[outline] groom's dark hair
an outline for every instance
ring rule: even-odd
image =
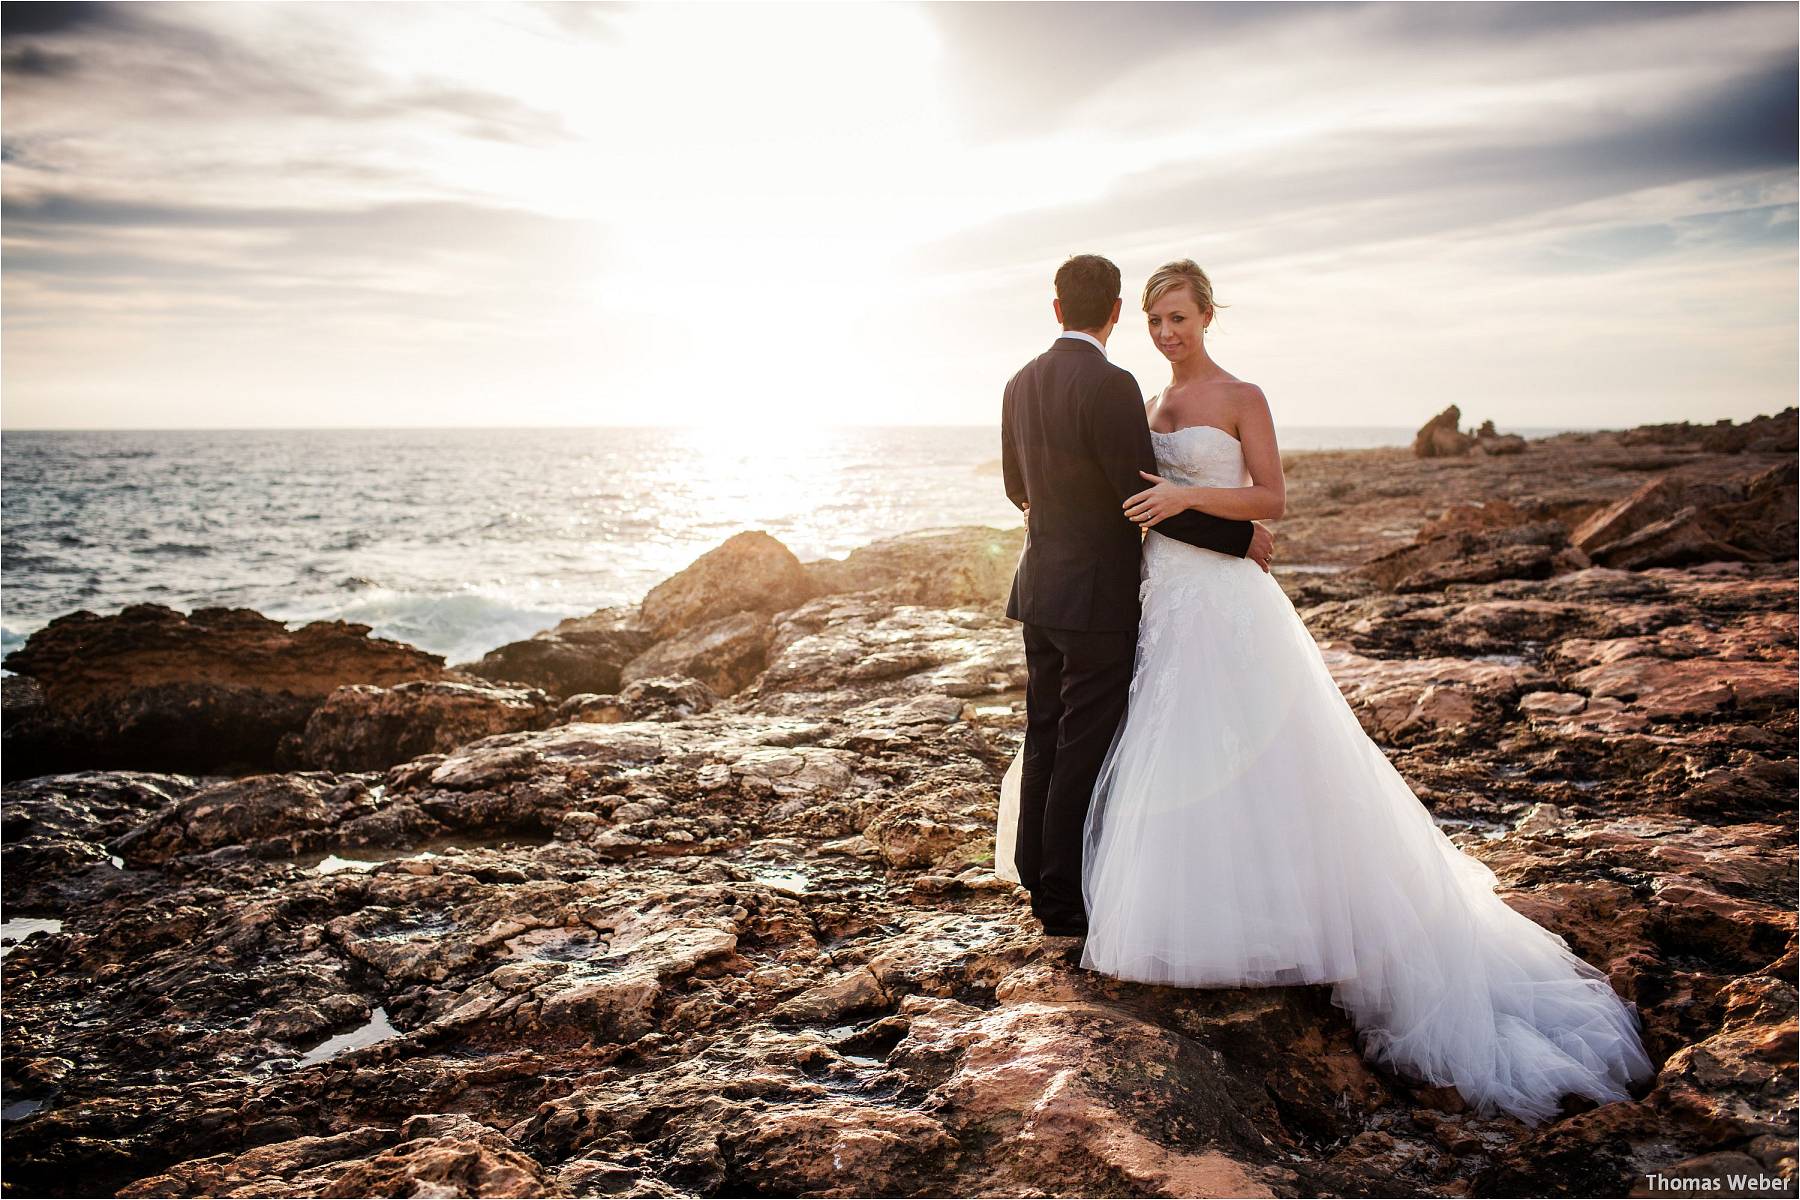
[[[1106,258],[1090,254],[1081,254],[1068,258],[1055,274],[1056,297],[1060,303],[1064,329],[1077,330],[1098,329],[1106,324],[1116,301],[1120,298],[1121,276],[1118,267]]]

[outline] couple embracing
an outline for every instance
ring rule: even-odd
[[[1133,376],[1106,360],[1106,344],[1121,315],[1120,271],[1105,258],[1080,254],[1057,271],[1055,311],[1064,333],[1006,384],[1002,417],[1004,482],[1029,527],[1006,615],[1022,622],[1028,672],[1026,741],[1002,789],[995,869],[1022,882],[1047,935],[1081,938],[1080,965],[1117,978],[1183,986],[1326,984],[1355,1023],[1364,1054],[1403,1076],[1455,1088],[1481,1112],[1503,1111],[1532,1124],[1557,1114],[1566,1094],[1616,1102],[1653,1070],[1639,1040],[1636,1012],[1565,941],[1505,905],[1490,870],[1454,846],[1357,721],[1302,622],[1269,570],[1273,540],[1254,520],[1280,517],[1284,502],[1282,468],[1270,410],[1260,389],[1227,373],[1207,353],[1204,335],[1216,312],[1209,278],[1188,259],[1163,265],[1146,282],[1141,300],[1150,338],[1172,365],[1171,381],[1146,407]]]

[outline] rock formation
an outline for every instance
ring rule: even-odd
[[[1428,421],[1416,434],[1413,444],[1413,454],[1420,458],[1456,457],[1468,454],[1475,440],[1459,430],[1461,415],[1459,407],[1453,404]]]
[[[274,767],[282,737],[302,731],[313,710],[337,687],[356,683],[383,687],[410,680],[444,679],[443,659],[397,642],[367,637],[369,626],[338,622],[313,622],[295,630],[248,609],[201,608],[185,615],[165,606],[144,604],[104,617],[84,610],[55,619],[6,657],[4,666],[35,684],[8,700],[4,752],[6,777],[15,778],[59,770],[111,767],[198,772]]]
[[[511,682],[539,688],[554,696],[565,697],[583,693],[611,693],[619,689],[621,667],[648,648],[654,639],[642,625],[636,608],[605,608],[583,617],[568,618],[551,629],[491,651],[477,662],[462,666],[471,674],[497,682]]]
[[[1794,557],[1627,569],[1589,564],[1569,534],[1658,475],[1744,485],[1783,458],[1747,447],[1732,455],[1584,434],[1534,443],[1528,455],[1418,461],[1403,451],[1300,457],[1277,544],[1314,547],[1313,569],[1283,577],[1356,714],[1447,831],[1496,872],[1507,902],[1562,936],[1639,1008],[1658,1075],[1641,1097],[1599,1108],[1579,1101],[1539,1129],[1470,1112],[1453,1092],[1371,1068],[1325,988],[1183,990],[1123,983],[1077,969],[990,864],[998,779],[1021,737],[1023,665],[1016,628],[998,616],[991,563],[957,560],[944,538],[802,569],[806,587],[757,539],[706,565],[704,586],[666,590],[669,650],[742,613],[761,630],[761,669],[730,696],[690,678],[646,678],[564,700],[385,681],[324,697],[318,753],[410,757],[384,766],[220,777],[91,770],[6,785],[0,888],[8,916],[60,924],[6,947],[7,1185],[26,1195],[1630,1195],[1650,1172],[1724,1182],[1730,1173],[1794,1180],[1796,587]]]
[[[445,681],[411,681],[389,689],[357,684],[336,689],[309,717],[301,735],[291,735],[283,750],[291,761],[308,768],[341,771],[379,770],[427,753],[447,751],[485,736],[543,726],[554,711],[549,697],[539,690]]]
[[[654,587],[645,597],[640,608],[645,627],[660,639],[745,610],[768,614],[798,605],[814,593],[813,582],[792,552],[766,533],[754,531],[735,535],[679,573]]]
[[[1007,530],[975,526],[958,528],[922,530],[876,541],[856,550],[842,560],[827,560],[805,564],[820,593],[876,592],[899,603],[941,607],[1004,608],[1024,541],[1024,527]]]
[[[1595,514],[1572,533],[1572,541],[1596,563],[1629,569],[1721,561],[1769,561],[1792,557],[1800,531],[1796,525],[1796,465],[1791,459],[1739,484],[1699,481],[1671,475],[1654,478],[1630,496]]]

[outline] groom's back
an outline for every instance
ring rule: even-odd
[[[1084,339],[1064,338],[1024,367],[1008,382],[1003,403],[1003,448],[1009,488],[1021,484],[1029,505],[1027,537],[1006,615],[1034,625],[1081,630],[1130,630],[1137,626],[1140,533],[1122,513],[1122,500],[1094,448],[1098,428],[1118,429],[1121,406],[1136,407],[1135,420],[1142,422],[1142,400],[1134,378]]]

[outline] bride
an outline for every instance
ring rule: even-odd
[[[1452,845],[1356,719],[1279,583],[1256,564],[1162,537],[1155,523],[1186,507],[1237,520],[1278,518],[1284,503],[1281,463],[1269,410],[1259,387],[1232,377],[1207,354],[1203,334],[1216,312],[1209,280],[1195,263],[1181,259],[1155,271],[1142,294],[1151,339],[1172,365],[1171,382],[1147,409],[1159,471],[1125,506],[1127,516],[1148,529],[1142,560],[1142,614],[1128,708],[1100,770],[1084,830],[1083,883],[1089,930],[1080,965],[1121,979],[1186,986],[1332,984],[1332,1000],[1351,1016],[1366,1056],[1401,1073],[1456,1089],[1481,1112],[1505,1111],[1531,1124],[1555,1115],[1567,1093],[1616,1102],[1653,1070],[1638,1038],[1636,1014],[1564,940],[1511,909],[1495,894],[1496,876]],[[1016,761],[1002,790],[995,870],[1010,878],[1018,795]]]

